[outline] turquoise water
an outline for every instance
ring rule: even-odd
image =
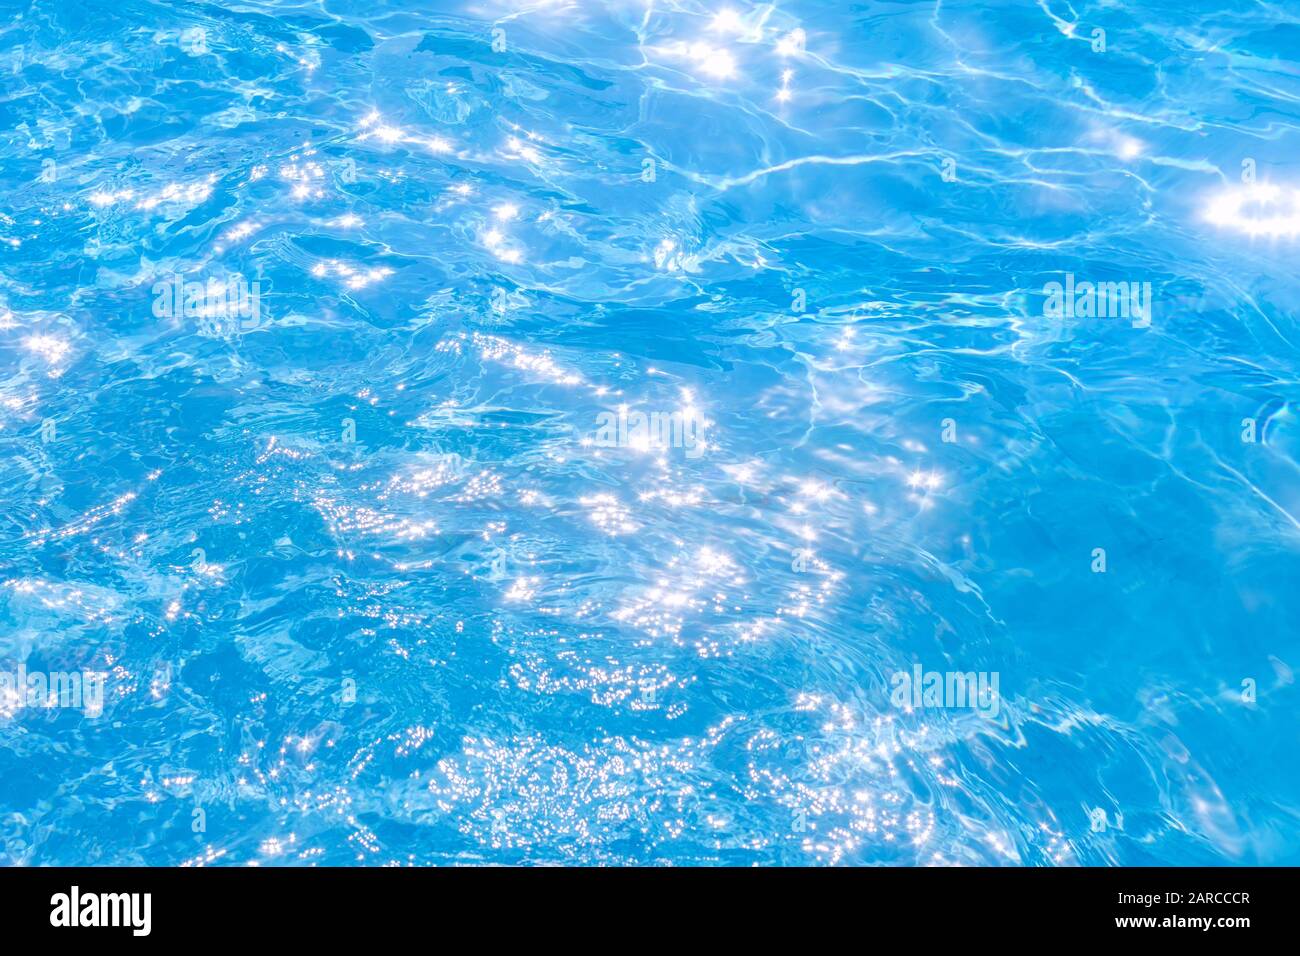
[[[665,3],[660,0],[187,4],[120,2],[6,3],[0,34],[0,363],[0,852],[8,864],[1214,864],[1300,863],[1296,662],[1300,591],[1296,346],[1300,94],[1297,7],[1284,4]]]

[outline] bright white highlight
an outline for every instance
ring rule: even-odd
[[[1293,237],[1300,233],[1300,189],[1282,187],[1266,183],[1232,187],[1212,199],[1205,210],[1205,218],[1214,225],[1237,230],[1251,236]]]

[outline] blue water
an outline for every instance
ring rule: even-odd
[[[0,29],[0,671],[103,676],[101,706],[0,691],[0,855],[8,864],[374,865],[414,863],[1047,865],[1300,863],[1300,850],[1298,361],[1300,218],[1300,9],[1291,3],[899,3],[520,0],[224,4],[9,0]],[[991,698],[896,696],[897,680],[930,673],[995,679]],[[1051,283],[1115,283],[1131,313],[1051,305]]]

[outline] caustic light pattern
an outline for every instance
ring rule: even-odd
[[[510,0],[212,4],[11,2],[0,29],[0,851],[7,865],[805,864],[978,865],[1283,864],[1300,862],[1300,733],[1297,729],[1300,509],[1296,302],[1300,300],[1300,26],[1288,4],[669,0]]]

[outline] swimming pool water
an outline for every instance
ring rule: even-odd
[[[1294,4],[1163,3],[546,0],[198,3],[8,2],[0,33],[0,502],[0,854],[9,865],[760,864],[1021,865],[1300,863],[1296,621],[1300,618],[1296,267],[1300,238],[1300,25]]]

